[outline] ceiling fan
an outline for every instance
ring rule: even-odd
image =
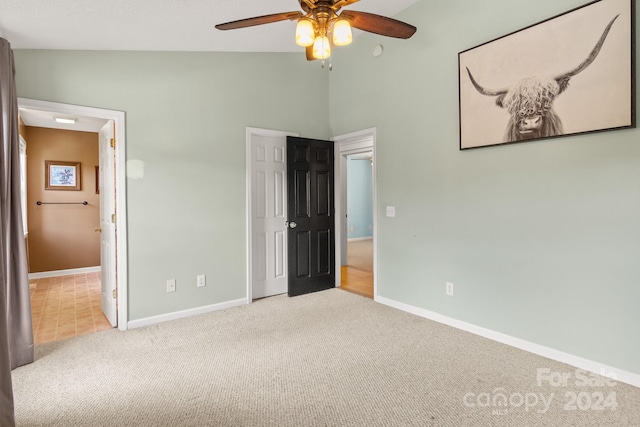
[[[306,48],[306,54],[307,60],[325,59],[331,56],[331,46],[344,46],[350,44],[352,40],[351,27],[384,36],[406,39],[410,38],[416,31],[416,27],[398,20],[375,14],[358,11],[339,11],[345,6],[355,3],[360,0],[298,0],[304,13],[299,11],[279,13],[255,17],[219,24],[214,27],[220,30],[228,30],[266,24],[288,20],[297,20],[296,35],[296,43]]]

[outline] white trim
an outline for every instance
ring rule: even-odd
[[[128,320],[128,294],[127,213],[126,184],[126,149],[125,112],[111,110],[23,98],[18,98],[19,107],[65,114],[93,117],[108,120],[113,120],[115,124],[115,136],[116,144],[115,151],[116,199],[115,203],[116,213],[116,261],[117,267],[116,276],[118,291],[118,328],[126,331]]]
[[[384,297],[376,296],[375,301],[382,304],[458,329],[544,357],[563,363],[600,375],[606,374],[616,380],[640,388],[640,375],[609,366],[577,356],[501,333],[439,314],[435,312],[393,300]]]
[[[369,236],[371,237],[367,237],[349,238],[346,240],[349,242],[364,241],[368,240],[372,240],[373,238],[373,236]]]
[[[367,151],[366,149],[371,147],[371,138],[373,138],[375,142],[377,128],[375,127],[333,137],[331,140],[339,143],[342,151]],[[358,154],[356,152],[352,154]]]
[[[178,319],[214,312],[247,304],[247,299],[243,298],[242,299],[234,300],[185,310],[149,317],[130,321],[128,324],[128,329],[133,329]]]
[[[341,279],[341,271],[342,245],[347,236],[344,206],[347,200],[344,196],[346,189],[346,177],[342,177],[346,172],[346,155],[357,154],[364,152],[372,152],[372,166],[373,178],[372,182],[373,202],[373,261],[374,299],[377,295],[377,197],[377,131],[375,127],[330,138],[337,144],[334,154],[336,175],[335,180],[335,213],[336,222],[335,226],[336,242],[336,287],[340,287]]]
[[[84,274],[88,273],[101,272],[101,266],[95,266],[93,267],[89,267],[79,268],[60,270],[50,271],[31,273],[30,272],[28,276],[29,280],[44,278],[65,276],[67,275]]]
[[[253,136],[275,137],[298,136],[298,134],[290,132],[249,127],[246,127],[246,143],[245,147],[246,177],[246,236],[246,258],[247,262],[246,267],[247,274],[246,293],[247,296],[246,301],[249,305],[252,301],[253,269],[252,248],[252,234],[253,230],[252,217],[252,194],[253,188],[252,184],[253,168],[252,160],[251,156],[252,152],[252,148]],[[287,260],[285,257],[285,271],[287,271]],[[285,163],[286,161],[286,149],[285,151]],[[285,206],[287,201],[285,197]]]

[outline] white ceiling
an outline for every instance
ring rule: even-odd
[[[45,111],[23,108],[19,108],[19,113],[26,126],[72,130],[73,131],[98,132],[106,124],[107,120],[90,117],[64,114],[56,114]],[[62,124],[55,121],[55,117],[63,118],[74,119],[77,121],[73,124]]]
[[[214,28],[216,24],[255,16],[300,10],[298,0],[80,0],[0,0],[0,36],[8,40],[14,49],[111,50],[166,51],[303,52],[294,42],[295,22],[287,21],[237,30],[221,31]],[[106,121],[87,117],[75,117],[77,121],[75,125],[57,124],[53,113],[20,108],[20,114],[27,126],[98,132]],[[420,0],[363,0],[346,8],[353,10],[359,10],[391,17]]]
[[[255,16],[300,10],[298,0],[79,0],[0,0],[0,36],[8,40],[14,49],[116,50],[173,51],[217,51],[254,52],[295,52],[303,50],[294,43],[295,22],[286,21],[248,28],[226,31],[220,31],[214,28],[216,24]],[[391,17],[420,0],[363,0],[345,9],[360,10]]]

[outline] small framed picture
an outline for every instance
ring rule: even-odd
[[[77,191],[81,190],[81,162],[70,162],[45,160],[45,190],[66,190]]]

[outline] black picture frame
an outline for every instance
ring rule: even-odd
[[[635,0],[597,0],[538,23],[458,53],[459,90],[460,150],[477,148],[617,129],[636,128],[635,94]]]

